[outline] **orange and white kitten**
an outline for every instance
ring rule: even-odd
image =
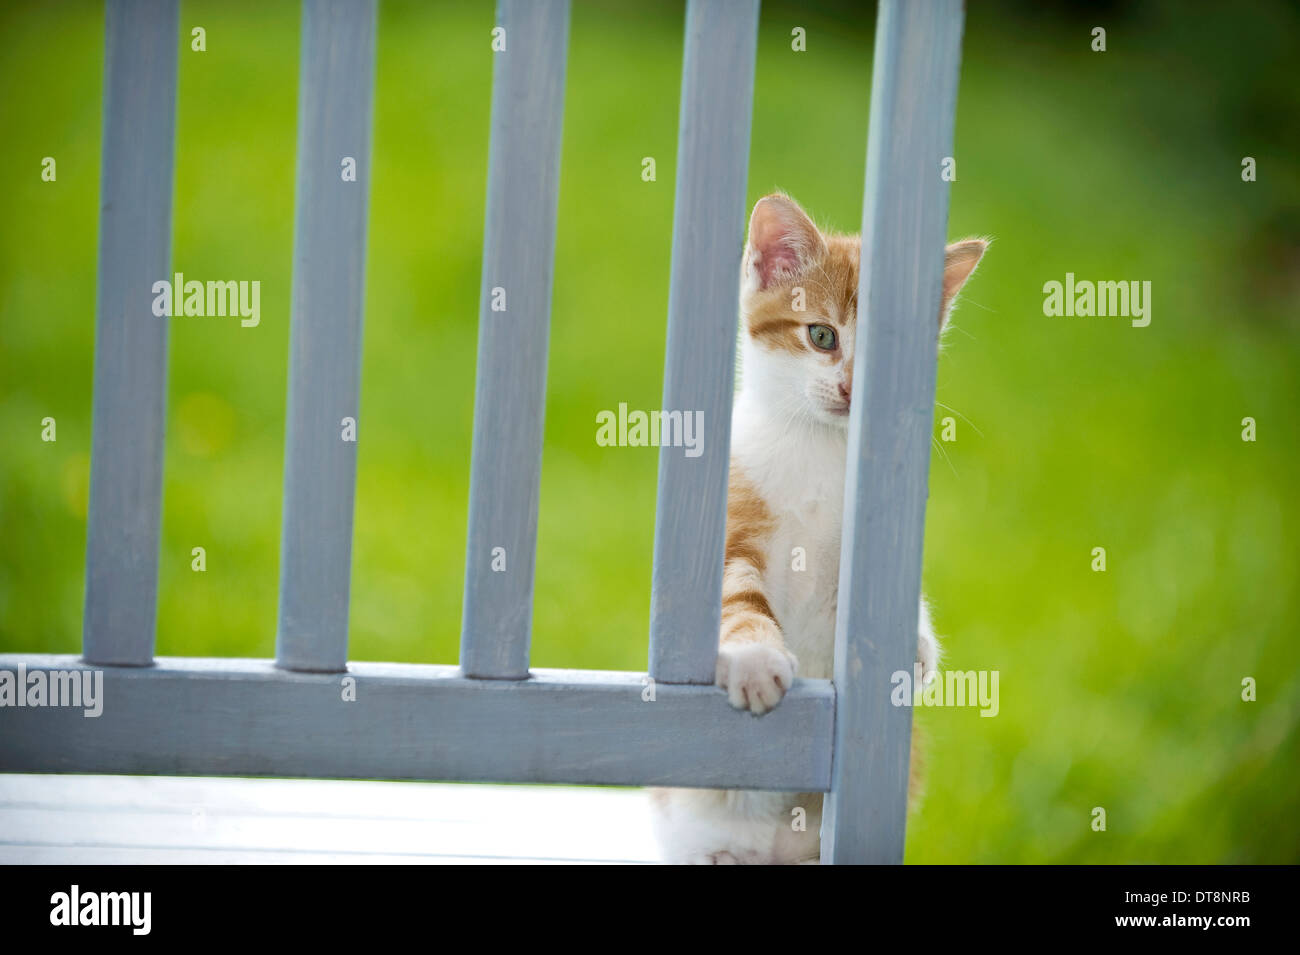
[[[795,676],[832,678],[848,418],[852,396],[861,238],[821,232],[797,203],[783,194],[761,198],[752,212],[741,275],[742,383],[734,408],[720,640],[716,677],[733,706],[761,715],[779,704]],[[819,861],[822,794],[731,790],[659,789],[651,791],[656,829],[669,863],[788,864]],[[947,246],[940,314],[934,318],[937,340],[955,296],[986,250],[984,240],[970,239]],[[935,671],[939,650],[924,599],[919,616],[918,659],[926,675]],[[792,808],[806,810],[806,830],[793,831]],[[794,548],[803,548],[803,570],[792,570]]]

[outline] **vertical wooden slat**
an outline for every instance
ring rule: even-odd
[[[346,667],[348,618],[357,439],[360,433],[359,399],[376,14],[375,0],[303,0],[297,186],[277,661],[285,669],[334,672]],[[355,182],[344,178],[344,159],[355,160]],[[350,436],[344,418],[358,423]]]
[[[168,318],[152,314],[153,283],[169,279],[178,46],[178,5],[176,0],[121,0],[107,5],[97,310],[96,315],[92,453],[83,634],[83,657],[93,664],[148,665],[152,661],[155,632],[164,435]]]
[[[663,410],[701,415],[701,454],[690,458],[683,447],[660,446],[651,619],[649,671],[654,680],[670,683],[713,683],[718,640],[738,304],[739,263],[742,253],[759,3],[755,0],[690,0],[687,10],[680,115]]]
[[[528,675],[530,646],[550,312],[553,272],[569,5],[568,0],[500,0],[496,26],[504,29],[505,49],[495,52],[485,234],[481,285],[471,484],[460,665],[466,676],[518,680]]]
[[[877,25],[867,163],[859,301],[862,305],[855,362],[855,400],[851,410],[834,668],[837,703],[832,783],[823,822],[823,861],[838,863],[899,863],[903,857],[911,736],[911,707],[891,705],[891,673],[911,670],[917,651],[918,602],[936,365],[936,345],[949,191],[941,176],[941,159],[951,156],[963,18],[963,0],[882,0]]]

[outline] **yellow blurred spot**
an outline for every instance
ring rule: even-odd
[[[70,513],[81,519],[86,519],[88,512],[90,461],[89,454],[77,453],[69,456],[64,463],[61,480],[64,503]]]
[[[200,457],[210,457],[218,454],[231,444],[235,430],[235,411],[228,402],[218,396],[208,393],[190,393],[181,399],[176,410],[176,419],[179,438],[182,446],[187,453]]]

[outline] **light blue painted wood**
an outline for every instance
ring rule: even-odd
[[[868,147],[859,303],[862,334],[857,341],[855,398],[851,412],[834,665],[837,706],[832,790],[823,819],[823,860],[835,863],[899,863],[903,858],[910,755],[911,708],[891,706],[892,673],[911,670],[917,651],[918,604],[937,352],[937,335],[949,191],[940,174],[942,158],[951,156],[963,18],[963,0],[882,0],[877,27]]]
[[[714,683],[720,616],[740,263],[742,254],[759,2],[755,0],[690,0],[687,10],[680,116],[663,411],[699,414],[702,453],[692,458],[683,446],[660,446],[650,637],[650,673],[660,682],[709,684]]]
[[[341,439],[342,417],[357,418],[375,18],[373,1],[307,0],[304,4],[298,200],[278,669],[268,661],[162,659],[152,668],[103,670],[104,713],[88,720],[78,708],[6,708],[0,770],[359,777],[675,785],[830,791],[823,826],[823,858],[830,863],[902,860],[912,712],[890,705],[891,675],[914,659],[939,300],[948,199],[939,161],[951,153],[962,18],[961,0],[882,1],[874,69],[860,296],[865,324],[856,355],[862,397],[851,416],[834,685],[798,680],[780,709],[759,721],[730,709],[711,684],[718,628],[734,339],[758,3],[691,0],[687,18],[664,409],[704,412],[704,454],[691,459],[677,446],[661,449],[651,647],[657,699],[646,701],[640,674],[527,669],[568,3],[503,0],[498,22],[507,28],[507,51],[496,54],[462,667],[354,664],[352,700],[337,673],[345,665],[355,445]],[[100,664],[148,664],[153,657],[167,324],[151,315],[152,282],[168,277],[177,30],[175,0],[125,0],[109,5],[93,467],[88,541],[85,659]],[[76,658],[5,656],[0,671],[93,671]],[[356,159],[357,182],[340,176],[343,157]],[[505,548],[506,571],[492,572],[494,547]],[[473,727],[471,732],[429,734],[428,727]],[[493,311],[497,287],[506,291],[506,310]]]
[[[88,516],[83,651],[86,659],[97,663],[144,666],[151,662],[154,647],[164,440],[168,318],[153,315],[153,283],[169,279],[178,46],[178,4],[173,0],[123,0],[107,4],[102,164],[90,495]]]
[[[505,49],[495,53],[486,218],[481,288],[470,502],[460,663],[466,676],[518,680],[528,675],[546,383],[546,368],[553,273],[569,0],[500,0],[496,24],[505,29]]]
[[[376,15],[374,0],[303,0],[295,240],[277,658],[278,665],[292,670],[337,671],[346,667],[349,591],[357,442],[346,439],[344,419],[352,419],[359,438],[359,397]],[[344,160],[355,160],[355,181],[344,180]]]
[[[75,707],[7,707],[0,712],[0,772],[58,772],[455,780],[731,787],[823,791],[829,786],[834,692],[828,681],[797,680],[778,709],[760,719],[732,708],[717,687],[656,685],[652,701],[641,673],[536,669],[526,681],[490,681],[468,678],[452,666],[352,663],[347,674],[287,672],[266,660],[159,658],[153,668],[108,668],[102,671],[102,713],[90,719]],[[74,657],[0,655],[0,671],[50,671],[94,672]]]

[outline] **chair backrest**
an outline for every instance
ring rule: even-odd
[[[529,651],[569,0],[500,0],[497,23],[504,41],[495,58],[464,611],[459,667],[346,662],[356,444],[346,433],[357,421],[376,16],[375,0],[304,0],[294,266],[277,660],[154,658],[168,321],[152,314],[153,284],[169,276],[178,29],[178,0],[110,0],[107,11],[101,223],[83,656],[2,655],[0,667],[29,705],[0,709],[0,771],[365,777],[741,787],[828,792],[823,857],[834,862],[902,860],[912,711],[890,705],[890,676],[914,660],[935,367],[934,316],[938,313],[947,210],[942,161],[951,154],[963,11],[961,0],[882,0],[876,37],[859,296],[864,325],[855,354],[862,397],[852,408],[834,681],[798,680],[781,706],[761,720],[731,710],[713,683],[719,625],[735,340],[758,17],[758,0],[690,0],[687,8],[663,409],[699,412],[707,439],[697,457],[661,447],[648,674],[530,669]],[[31,704],[30,685],[43,684],[48,702],[102,679],[102,713]],[[339,174],[344,158],[355,160],[355,181]],[[697,349],[699,340],[733,343],[727,349]]]

